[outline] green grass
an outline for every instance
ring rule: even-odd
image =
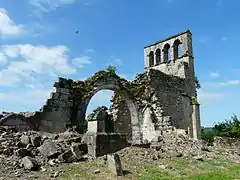
[[[139,159],[134,156],[136,152],[132,151],[134,152],[131,159],[123,157],[121,158],[123,169],[129,171],[124,177],[120,177],[120,179],[127,180],[191,180],[240,180],[240,164],[229,162],[225,160],[221,159],[216,159],[200,161],[194,160],[190,162],[186,159],[182,158],[170,158],[166,160],[163,164],[167,163],[167,168],[163,168],[159,165],[162,163],[162,160],[145,162],[146,161],[140,163]],[[64,173],[60,175],[60,180],[72,180],[70,179],[79,180],[77,179],[86,180],[113,180],[117,179],[100,160],[92,162],[84,162],[73,164],[64,164]],[[99,174],[95,174],[94,171],[97,169],[101,170]]]

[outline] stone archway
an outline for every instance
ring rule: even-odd
[[[72,123],[78,126],[82,126],[84,124],[86,112],[89,103],[93,96],[98,92],[102,90],[111,90],[121,96],[125,101],[129,109],[130,113],[131,122],[132,136],[132,144],[139,144],[141,141],[139,118],[139,116],[136,101],[135,103],[134,97],[128,89],[131,87],[130,83],[126,80],[114,74],[104,71],[99,71],[91,77],[84,81],[77,81],[73,83],[73,99],[74,103],[73,112]]]

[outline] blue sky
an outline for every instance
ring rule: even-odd
[[[143,72],[143,46],[190,28],[193,35],[193,48],[195,60],[195,70],[202,86],[198,93],[201,106],[201,121],[203,126],[210,126],[215,122],[222,121],[234,114],[240,115],[240,109],[238,105],[240,98],[240,63],[239,58],[240,26],[239,22],[240,14],[240,1],[236,0],[149,0],[131,0],[50,0],[0,0],[0,111],[33,111],[41,108],[52,89],[53,82],[60,76],[76,79],[84,79],[92,75],[98,70],[106,68],[110,63],[117,67],[118,74],[130,80],[138,73]],[[88,112],[93,108],[99,105],[109,105],[109,100],[112,93],[108,91],[101,91],[92,98]]]

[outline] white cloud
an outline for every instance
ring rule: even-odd
[[[240,85],[240,80],[230,80],[226,82],[221,82],[220,85],[223,86],[231,86],[234,85],[232,86],[236,85]]]
[[[66,5],[75,3],[75,0],[29,0],[29,2],[35,9],[34,11],[35,15],[40,16],[41,16],[42,13],[44,13],[56,10],[58,8],[62,5]]]
[[[0,9],[0,37],[13,36],[19,35],[23,33],[22,25],[18,25],[13,22],[8,15],[7,11],[5,9],[1,8]]]
[[[50,96],[50,94],[52,91],[52,89],[33,85],[31,87],[25,88],[18,91],[12,91],[4,93],[0,93],[0,103],[3,104],[7,104],[9,105],[7,106],[12,105],[14,110],[15,107],[18,111],[34,111],[39,110],[43,106],[46,101]],[[12,109],[7,109],[5,108],[6,111],[12,111]],[[14,105],[17,101],[17,106],[14,107]]]
[[[217,72],[210,72],[210,77],[212,78],[216,78],[220,77],[220,74]]]
[[[2,53],[0,51],[0,67],[4,66],[7,62],[7,60],[6,56]]]
[[[81,68],[85,65],[88,65],[92,63],[91,61],[91,57],[89,56],[80,56],[82,57],[77,57],[72,60],[73,65],[78,67]]]
[[[214,93],[200,92],[198,95],[200,100],[207,100],[220,99],[226,96],[226,94],[222,93]]]
[[[201,83],[202,87],[207,88],[219,88],[223,87],[236,86],[240,85],[240,80],[236,80],[238,79],[234,80],[230,80],[223,82],[215,82],[217,83],[213,82],[207,82]]]
[[[218,100],[222,99],[228,95],[227,93],[211,92],[207,92],[202,90],[198,90],[198,96],[200,103],[203,102],[209,102],[214,100]]]
[[[40,77],[43,78],[45,74],[48,78],[53,77],[59,74],[71,74],[77,71],[69,64],[68,55],[67,57],[68,47],[59,45],[51,47],[42,45],[20,44],[16,45],[8,45],[0,46],[0,52],[7,58],[8,62],[8,66],[0,71],[0,85],[5,86],[10,86],[20,82],[24,80],[31,80],[37,79]],[[35,79],[34,75],[36,75]]]

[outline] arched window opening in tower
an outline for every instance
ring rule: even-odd
[[[155,53],[156,59],[156,65],[159,65],[161,61],[161,52],[159,48],[158,48]]]
[[[171,60],[170,57],[170,46],[168,43],[164,45],[164,50],[163,48],[164,56],[164,62],[169,62]]]
[[[178,59],[181,55],[181,50],[180,43],[181,45],[180,39],[179,41],[178,39],[174,41],[173,47],[174,55],[174,59]]]
[[[154,52],[152,50],[149,54],[149,67],[153,67],[154,65]]]

